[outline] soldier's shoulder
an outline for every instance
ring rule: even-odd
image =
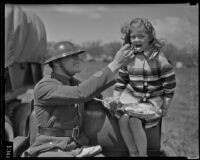
[[[47,94],[56,88],[56,86],[60,84],[60,82],[55,79],[52,78],[47,76],[46,78],[46,76],[44,77],[35,85],[34,90],[34,95],[35,99],[39,99],[43,97],[43,96]]]
[[[44,77],[35,85],[34,90],[35,90],[42,87],[43,86],[50,84],[59,84],[60,82],[55,79],[51,78],[51,76],[49,75]]]

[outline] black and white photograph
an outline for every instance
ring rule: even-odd
[[[4,80],[2,86],[4,86],[2,108],[3,125],[4,134],[3,138],[4,143],[2,155],[7,158],[18,157],[72,157],[76,158],[81,157],[185,157],[189,159],[199,159],[199,30],[199,4],[182,3],[172,4],[168,3],[164,4],[25,4],[5,3],[4,28],[4,53],[3,76]]]

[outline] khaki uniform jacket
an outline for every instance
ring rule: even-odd
[[[37,122],[37,126],[43,128],[47,127],[52,128],[71,129],[78,124],[81,130],[82,125],[84,108],[84,102],[91,100],[95,96],[101,93],[101,92],[115,83],[114,78],[114,74],[107,66],[100,71],[96,73],[84,82],[80,83],[76,79],[72,78],[67,78],[52,72],[51,76],[45,77],[37,83],[34,89],[34,108],[36,116]],[[49,151],[53,149],[57,148],[61,149],[65,151],[71,151],[77,149],[77,144],[82,145],[87,145],[89,141],[82,131],[77,139],[75,144],[74,140],[70,137],[57,137],[42,135],[38,134],[35,141],[24,153],[24,155],[30,157],[36,157],[39,153]]]

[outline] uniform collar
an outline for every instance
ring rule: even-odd
[[[64,76],[53,71],[51,74],[51,77],[56,79],[61,82],[65,85],[70,85],[70,81],[74,78],[69,76],[70,75],[66,75]]]

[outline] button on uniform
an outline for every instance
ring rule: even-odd
[[[145,96],[146,97],[150,97],[150,93],[146,93]]]
[[[145,102],[146,102],[147,98],[145,96],[142,100]]]
[[[146,82],[144,82],[144,86],[148,86],[148,83]]]

